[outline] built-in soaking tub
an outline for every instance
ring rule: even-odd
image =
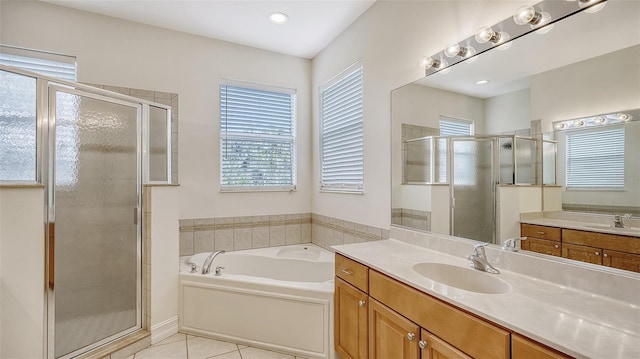
[[[209,274],[203,276],[201,267],[209,253],[201,253],[181,258],[179,297],[180,301],[179,320],[180,331],[289,353],[310,358],[334,358],[333,335],[334,254],[312,244],[305,244],[228,252],[215,257]],[[191,273],[191,266],[187,263],[194,263],[198,266],[196,273]],[[215,275],[215,267],[224,267],[219,276]]]

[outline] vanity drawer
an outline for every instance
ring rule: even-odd
[[[404,284],[372,270],[370,274],[370,296],[405,317],[410,319],[418,325],[474,358],[501,359],[510,357],[510,332],[456,308]]]
[[[543,226],[527,224],[521,224],[521,236],[533,237],[555,241],[560,241],[561,239],[562,232],[560,228]]]
[[[544,254],[556,256],[561,256],[562,254],[561,245],[558,241],[554,241],[536,238],[532,237],[528,237],[527,240],[521,241],[521,247],[522,249]]]
[[[368,293],[368,267],[365,266],[357,262],[336,253],[335,256],[335,275],[366,293]]]
[[[636,237],[616,235],[612,234],[593,232],[567,229],[563,229],[562,234],[563,242],[606,249],[623,252],[636,254],[640,254],[640,238]]]

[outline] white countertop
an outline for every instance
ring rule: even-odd
[[[333,246],[336,252],[353,259],[417,289],[537,341],[577,358],[640,358],[640,292],[635,303],[628,303],[555,284],[513,272],[506,271],[499,267],[501,274],[494,274],[511,286],[511,292],[504,294],[482,294],[449,287],[421,276],[411,268],[416,263],[435,262],[468,267],[469,260],[391,239],[379,241]]]
[[[546,218],[538,218],[534,219],[521,219],[520,222],[528,224],[563,228],[605,233],[613,234],[636,237],[640,237],[640,229],[636,227],[631,229],[625,228],[615,228],[609,225],[594,223],[589,223],[577,221],[566,220]]]

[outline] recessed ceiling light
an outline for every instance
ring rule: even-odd
[[[269,15],[269,20],[274,24],[285,24],[288,20],[288,15],[284,14],[286,13],[278,12],[274,12]]]
[[[489,83],[489,80],[478,80],[480,81],[476,81],[475,84],[477,85],[481,85]]]

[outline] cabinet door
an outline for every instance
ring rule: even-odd
[[[543,346],[529,339],[514,333],[512,336],[512,359],[568,359],[570,357]]]
[[[368,296],[359,290],[338,278],[335,278],[335,287],[334,300],[335,304],[334,333],[335,349],[343,359],[366,359],[368,355]]]
[[[370,359],[420,359],[420,354],[418,345],[420,332],[417,325],[376,301],[371,298],[369,308],[369,329],[370,341],[369,345]]]
[[[603,264],[610,267],[632,271],[636,272],[640,272],[640,255],[607,250],[603,250]]]
[[[594,264],[602,264],[602,249],[592,247],[577,245],[562,243],[562,257],[575,260],[586,262]]]
[[[419,343],[422,353],[422,359],[472,359],[472,358],[436,336],[422,329],[421,340]]]
[[[523,250],[527,250],[539,253],[551,255],[556,256],[562,256],[561,243],[559,242],[548,240],[530,237],[528,237],[527,240],[522,241],[521,244]]]

